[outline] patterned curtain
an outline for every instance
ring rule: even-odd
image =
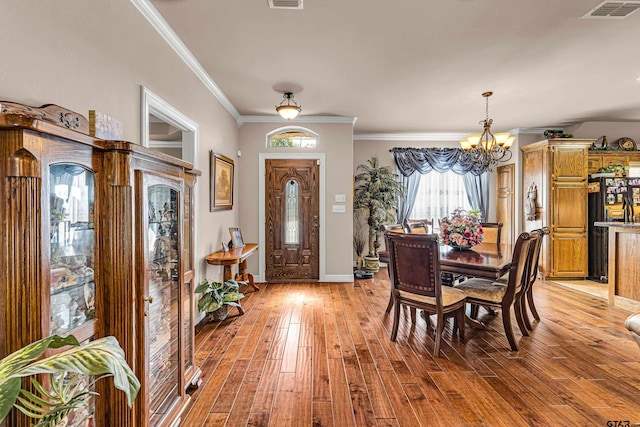
[[[397,169],[402,176],[405,198],[398,205],[398,219],[407,218],[414,206],[419,182],[419,176],[413,173],[425,174],[434,170],[441,173],[451,170],[455,173],[464,176],[465,184],[470,204],[473,209],[480,209],[485,220],[487,219],[489,201],[488,180],[488,174],[483,170],[481,165],[474,161],[464,150],[457,148],[405,148],[395,147],[390,150],[393,154]]]
[[[473,161],[470,155],[462,149],[456,148],[399,148],[397,147],[390,150],[393,154],[398,169],[402,175],[409,176],[416,171],[422,174],[435,170],[441,173],[450,170],[460,175],[470,173],[474,175],[481,175],[484,171],[479,163]]]

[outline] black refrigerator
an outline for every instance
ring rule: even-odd
[[[588,186],[588,215],[589,231],[588,250],[589,280],[608,282],[608,227],[595,227],[594,222],[624,221],[623,198],[631,199],[634,207],[640,205],[640,178],[608,177],[594,177],[589,179]]]

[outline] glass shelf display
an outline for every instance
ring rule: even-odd
[[[50,333],[64,335],[93,319],[95,314],[95,284],[94,279],[95,257],[94,202],[95,187],[93,173],[80,166],[71,164],[58,164],[50,167],[50,189],[49,193],[50,205],[49,214],[50,231]]]
[[[179,276],[179,232],[178,202],[179,193],[172,188],[161,185],[155,185],[148,188],[148,247],[146,264],[148,269],[148,315],[149,375],[150,426],[158,425],[180,395],[179,384],[181,372],[180,361],[180,313],[179,308],[181,280]]]

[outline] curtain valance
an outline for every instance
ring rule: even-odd
[[[461,175],[469,173],[477,176],[482,174],[484,171],[481,164],[474,162],[469,154],[460,148],[403,148],[395,147],[390,150],[393,154],[397,167],[401,174],[407,177],[411,175],[416,171],[422,174],[428,173],[432,170],[442,173],[451,170],[455,173]]]

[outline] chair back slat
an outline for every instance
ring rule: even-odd
[[[528,283],[529,271],[528,267],[530,263],[530,251],[532,243],[541,238],[541,233],[534,231],[532,233],[522,232],[517,240],[513,251],[512,260],[509,272],[509,279],[507,285],[507,289],[503,301],[512,301],[514,297],[521,292],[523,287]]]
[[[434,234],[403,234],[391,232],[386,232],[385,236],[390,258],[389,269],[389,274],[393,287],[398,290],[433,297],[440,300],[440,288],[439,284],[440,276],[439,251],[438,236]]]
[[[433,233],[433,220],[419,219],[409,219],[404,222],[405,228],[410,233],[416,233],[429,234],[431,229],[431,233]]]

